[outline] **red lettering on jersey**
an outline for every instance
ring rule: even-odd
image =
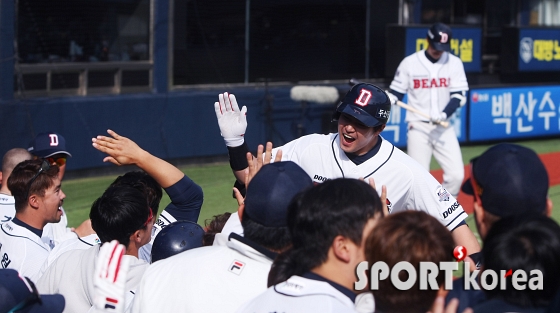
[[[370,90],[365,89],[361,89],[359,97],[355,100],[355,103],[361,106],[366,106],[368,103],[372,95]]]
[[[414,89],[416,89],[420,88],[420,80],[416,79],[413,79],[414,85]]]
[[[430,88],[435,87],[439,87],[436,79],[432,79],[430,84]]]
[[[429,88],[428,84],[426,83],[428,83],[428,79],[422,79],[422,88]]]
[[[440,80],[440,87],[447,87],[446,80],[446,78],[442,78],[438,79]]]

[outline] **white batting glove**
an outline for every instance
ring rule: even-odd
[[[125,291],[126,278],[129,267],[129,258],[123,258],[125,251],[125,246],[120,244],[115,239],[112,242],[103,244],[100,248],[94,276],[94,305],[97,311],[120,313],[124,313],[125,309],[125,301],[126,289]]]
[[[240,111],[235,96],[227,93],[219,94],[219,102],[215,102],[214,106],[221,134],[225,142],[228,147],[236,147],[241,146],[244,142],[244,136],[247,126],[246,113],[248,109],[244,105]]]
[[[385,90],[386,93],[392,105],[396,105],[396,104],[398,100],[398,98],[389,91],[387,90]]]
[[[446,120],[447,118],[447,114],[444,112],[440,112],[439,114],[431,116],[430,121],[435,124],[438,124]]]

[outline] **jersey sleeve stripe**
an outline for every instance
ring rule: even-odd
[[[49,252],[51,251],[49,250],[43,246],[39,244],[30,238],[29,237],[21,236],[10,234],[8,233],[4,230],[3,225],[0,225],[0,227],[4,233],[8,236],[13,237],[26,239],[32,242],[40,247],[45,250]]]
[[[463,210],[461,213],[457,215],[454,219],[449,222],[446,226],[449,230],[451,230],[455,228],[455,226],[463,220],[467,218],[468,216]],[[460,218],[462,219],[459,219]]]

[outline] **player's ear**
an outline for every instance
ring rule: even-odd
[[[339,235],[334,238],[334,239],[331,245],[331,249],[336,258],[337,258],[343,262],[347,263],[350,262],[351,254],[350,248],[349,243],[350,245],[350,240],[347,238],[340,235]]]
[[[3,178],[2,171],[0,171],[0,185],[2,185],[2,180]]]
[[[379,135],[384,129],[386,126],[386,124],[381,124],[383,125],[380,125],[374,128],[374,133],[375,135]]]
[[[546,208],[546,216],[551,217],[553,207],[553,203],[551,199],[547,197]]]
[[[39,197],[35,194],[31,194],[28,198],[28,205],[35,209],[38,209],[39,207]]]

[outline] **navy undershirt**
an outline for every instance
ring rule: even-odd
[[[308,272],[304,274],[303,273],[302,277],[313,280],[326,282],[349,298],[353,302],[355,302],[356,295],[354,292],[347,288],[339,284],[332,281],[312,272]]]
[[[184,220],[196,223],[197,222],[203,201],[203,192],[200,186],[193,182],[190,178],[185,175],[183,178],[171,186],[164,189],[172,201],[165,209],[171,215],[178,221],[182,221]]]
[[[425,55],[428,60],[432,63],[434,63],[438,62],[439,59],[436,59],[430,56],[427,50],[425,50]]]
[[[43,230],[38,229],[31,226],[14,217],[12,220],[14,224],[25,228],[29,230],[38,236],[38,237],[42,237],[42,234]]]
[[[365,162],[377,154],[377,153],[380,149],[382,138],[378,135],[378,140],[374,147],[365,154],[363,155],[358,155],[351,153],[346,153],[345,151],[346,156],[356,165],[359,165]]]

